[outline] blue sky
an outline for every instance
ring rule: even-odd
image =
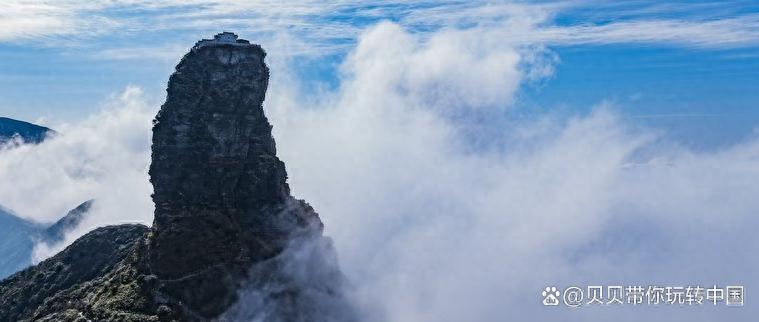
[[[525,101],[547,108],[566,105],[569,109],[586,109],[599,101],[607,100],[616,103],[626,116],[658,128],[665,128],[680,141],[695,147],[705,147],[725,144],[739,140],[750,134],[759,121],[759,62],[756,50],[694,50],[660,47],[603,46],[599,47],[569,47],[556,49],[563,61],[557,66],[556,77],[539,87],[526,90]]]
[[[22,1],[12,1],[5,5],[0,43],[0,115],[49,124],[79,120],[99,109],[105,100],[129,85],[138,85],[160,101],[169,73],[184,51],[198,38],[207,37],[220,30],[233,30],[252,41],[263,43],[272,55],[289,59],[289,67],[300,76],[303,90],[338,86],[339,66],[362,29],[383,20],[394,21],[421,35],[442,28],[465,28],[515,18],[535,21],[530,31],[516,30],[511,36],[526,44],[546,46],[557,58],[553,76],[522,86],[516,105],[522,113],[554,109],[584,112],[600,102],[613,102],[628,116],[667,130],[687,144],[709,147],[744,138],[759,121],[759,4],[752,1],[687,1],[683,2],[629,1],[621,3],[598,1],[528,2],[509,3],[380,1],[370,5],[359,2],[339,2],[326,6],[306,2],[281,4],[263,2],[253,5],[242,2],[158,2],[126,1],[86,3],[63,1],[58,4],[41,5]]]

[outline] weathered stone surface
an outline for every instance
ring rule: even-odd
[[[153,160],[150,170],[156,207],[153,236],[151,240],[150,266],[154,274],[163,282],[162,291],[194,308],[194,313],[208,318],[220,314],[235,301],[239,281],[244,278],[251,264],[270,258],[281,252],[294,232],[300,230],[321,230],[319,219],[308,205],[290,197],[284,164],[277,157],[271,129],[262,108],[270,72],[264,62],[265,52],[257,45],[238,46],[217,45],[199,48],[188,53],[177,67],[169,82],[167,102],[163,105],[155,121],[153,141]]]
[[[284,166],[275,156],[274,145],[269,126],[261,108],[268,79],[268,70],[263,62],[264,52],[257,46],[244,47],[214,46],[201,48],[186,55],[169,81],[168,98],[155,120],[153,144],[153,160],[150,170],[156,208],[154,225],[155,231],[154,242],[157,249],[151,261],[157,274],[168,278],[177,277],[224,262],[231,262],[248,257],[251,251],[250,242],[241,240],[258,234],[247,234],[252,229],[265,227],[259,223],[267,216],[256,216],[255,212],[264,212],[284,202],[287,195]],[[252,247],[257,250],[265,250],[260,247]],[[187,256],[188,252],[199,256]]]
[[[93,280],[108,273],[116,267],[131,253],[136,242],[145,235],[149,228],[139,225],[124,225],[101,228],[97,229],[80,238],[62,252],[34,267],[29,268],[13,275],[0,283],[0,321],[12,321],[33,320],[56,312],[49,304],[69,298],[60,294],[68,289]]]

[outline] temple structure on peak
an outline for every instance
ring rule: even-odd
[[[193,48],[193,50],[204,47],[209,46],[222,45],[245,46],[251,45],[249,41],[244,39],[238,39],[238,36],[234,33],[225,31],[214,36],[214,39],[203,39],[197,42]]]

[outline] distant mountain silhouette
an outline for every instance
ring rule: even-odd
[[[76,225],[81,219],[83,212],[79,212],[64,216],[65,222],[58,222],[47,231],[45,226],[22,219],[10,210],[0,206],[0,280],[32,264],[32,255],[35,243],[41,239],[52,244],[63,239],[64,228],[70,228],[72,224]],[[0,117],[0,145],[5,143],[15,138],[19,139],[26,143],[38,144],[45,140],[48,136],[56,132],[46,127],[4,117]]]
[[[32,223],[18,217],[9,210],[0,207],[0,279],[4,278],[30,265],[32,261],[31,257],[35,241],[33,236],[37,236],[45,227]]]
[[[49,128],[22,121],[12,119],[4,117],[0,117],[0,144],[4,143],[15,137],[22,139],[26,143],[32,143],[37,144],[41,142],[50,134],[54,134],[55,132]]]
[[[54,244],[64,240],[65,234],[77,227],[83,219],[92,206],[93,200],[88,200],[67,213],[67,214],[45,230],[42,236],[42,239],[49,244]]]
[[[11,211],[0,206],[0,280],[5,278],[31,265],[35,243],[42,242],[53,245],[64,240],[65,234],[77,227],[91,207],[93,200],[82,203],[52,225],[48,226],[31,222],[21,218]]]

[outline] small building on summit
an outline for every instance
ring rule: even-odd
[[[226,31],[221,33],[214,36],[214,40],[218,42],[225,43],[234,43],[237,41],[238,37],[237,35],[231,32],[226,32]]]
[[[238,36],[234,33],[225,31],[214,36],[214,39],[203,39],[197,42],[193,48],[193,50],[203,47],[207,46],[218,45],[222,45],[245,46],[250,45],[250,41],[243,39],[238,39]]]

